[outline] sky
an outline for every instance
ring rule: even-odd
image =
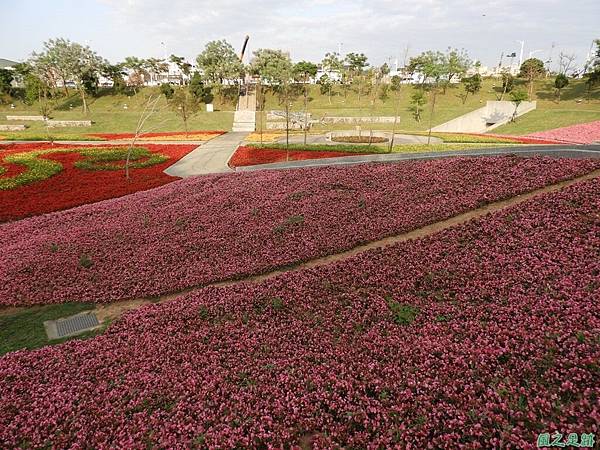
[[[164,57],[173,53],[184,56],[193,61],[209,40],[227,39],[238,52],[246,35],[250,36],[248,49],[275,48],[289,51],[293,61],[304,60],[320,61],[326,52],[364,52],[373,66],[399,59],[401,65],[405,55],[413,56],[425,50],[444,50],[449,47],[464,48],[472,59],[481,61],[483,65],[496,66],[502,53],[521,52],[517,40],[524,41],[524,59],[530,54],[544,60],[552,59],[556,63],[560,52],[577,54],[579,65],[583,65],[593,39],[600,38],[600,0],[412,0],[282,0],[38,0],[0,0],[0,57],[20,61],[28,58],[32,52],[41,50],[43,41],[60,36],[90,46],[99,54],[115,63],[127,56],[150,57]]]

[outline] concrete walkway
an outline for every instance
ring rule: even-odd
[[[230,158],[238,147],[248,134],[247,132],[229,132],[209,141],[191,152],[164,171],[169,175],[185,178],[190,176],[215,173],[225,173],[234,171],[227,164]]]
[[[349,165],[378,162],[390,162],[408,160],[414,160],[435,159],[462,156],[493,156],[513,154],[521,156],[533,156],[540,155],[567,158],[600,158],[600,146],[596,145],[576,146],[560,146],[555,145],[551,146],[498,147],[475,149],[470,150],[414,153],[393,153],[350,156],[339,157],[265,164],[236,168],[236,171],[245,171],[291,169],[306,167]]]

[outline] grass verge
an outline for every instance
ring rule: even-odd
[[[73,339],[80,339],[92,337],[102,333],[108,324],[104,325],[102,328],[72,337],[49,341],[44,328],[43,322],[49,320],[55,320],[59,318],[73,315],[85,311],[93,310],[96,305],[83,303],[67,303],[63,304],[38,306],[10,314],[0,316],[0,355],[10,352],[22,349],[33,349],[42,347],[48,345],[55,345]]]
[[[495,147],[501,147],[510,146],[510,144],[502,143],[443,143],[439,144],[404,144],[394,145],[392,153],[418,153],[444,151],[451,151]],[[360,145],[344,144],[340,145],[318,144],[289,144],[289,150],[300,151],[315,151],[319,152],[323,151],[345,153],[368,153],[373,154],[390,153],[388,146],[370,145]],[[286,144],[266,144],[262,146],[255,144],[247,144],[248,147],[282,150],[286,150]]]

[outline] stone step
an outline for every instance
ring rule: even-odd
[[[255,111],[247,110],[238,110],[240,111],[235,111],[234,116],[234,122],[255,122],[256,115]]]
[[[239,124],[241,125],[234,124],[232,131],[237,132],[254,132],[255,130],[255,125],[253,124]]]

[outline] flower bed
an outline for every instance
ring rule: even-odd
[[[139,137],[139,140],[153,140],[157,141],[164,140],[181,140],[206,141],[226,133],[223,131],[190,131],[188,132],[179,131],[175,132],[165,132],[145,133]],[[90,136],[107,140],[115,140],[130,139],[134,137],[135,135],[131,133],[91,133]]]
[[[327,146],[333,150],[331,151],[295,150],[290,150],[288,155],[285,149],[263,148],[252,146],[240,146],[236,151],[229,161],[229,167],[238,167],[279,162],[285,162],[288,156],[290,161],[299,160],[320,159],[327,158],[349,156],[348,152],[340,151],[335,151],[335,146]],[[352,155],[365,154],[353,152]]]
[[[266,132],[262,132],[262,142],[274,142],[281,138],[285,138],[285,134],[280,132],[278,133]],[[253,132],[246,136],[245,141],[248,142],[258,143],[261,142],[261,134],[258,132]]]
[[[533,138],[552,139],[564,142],[583,144],[591,144],[595,142],[600,142],[600,121],[591,122],[554,129],[533,133],[527,136]]]
[[[163,305],[151,305],[127,315],[100,337],[29,352],[17,352],[0,357],[0,446],[126,448],[133,447],[186,448],[535,448],[538,433],[597,433],[600,421],[599,378],[600,278],[598,199],[600,195],[600,181],[596,179],[519,205],[422,240],[407,242],[319,268],[292,273],[255,285],[204,289]]]
[[[80,301],[101,302],[167,293],[206,283],[258,273],[343,250],[365,242],[410,230],[498,200],[582,174],[600,166],[600,161],[544,158],[487,157],[483,158],[461,158],[397,163],[250,173],[222,174],[186,179],[149,191],[47,216],[33,218],[0,226],[0,284],[3,288],[0,304],[17,305]],[[93,264],[89,267],[81,265],[82,256]]]
[[[34,144],[16,144],[0,147],[0,218],[0,222],[14,220],[112,198],[163,185],[177,179],[164,174],[163,170],[195,148],[193,145],[165,145],[137,147],[133,149],[130,167],[132,171],[130,181],[125,180],[123,167],[127,151],[127,146],[113,146],[109,147],[93,146]]]

